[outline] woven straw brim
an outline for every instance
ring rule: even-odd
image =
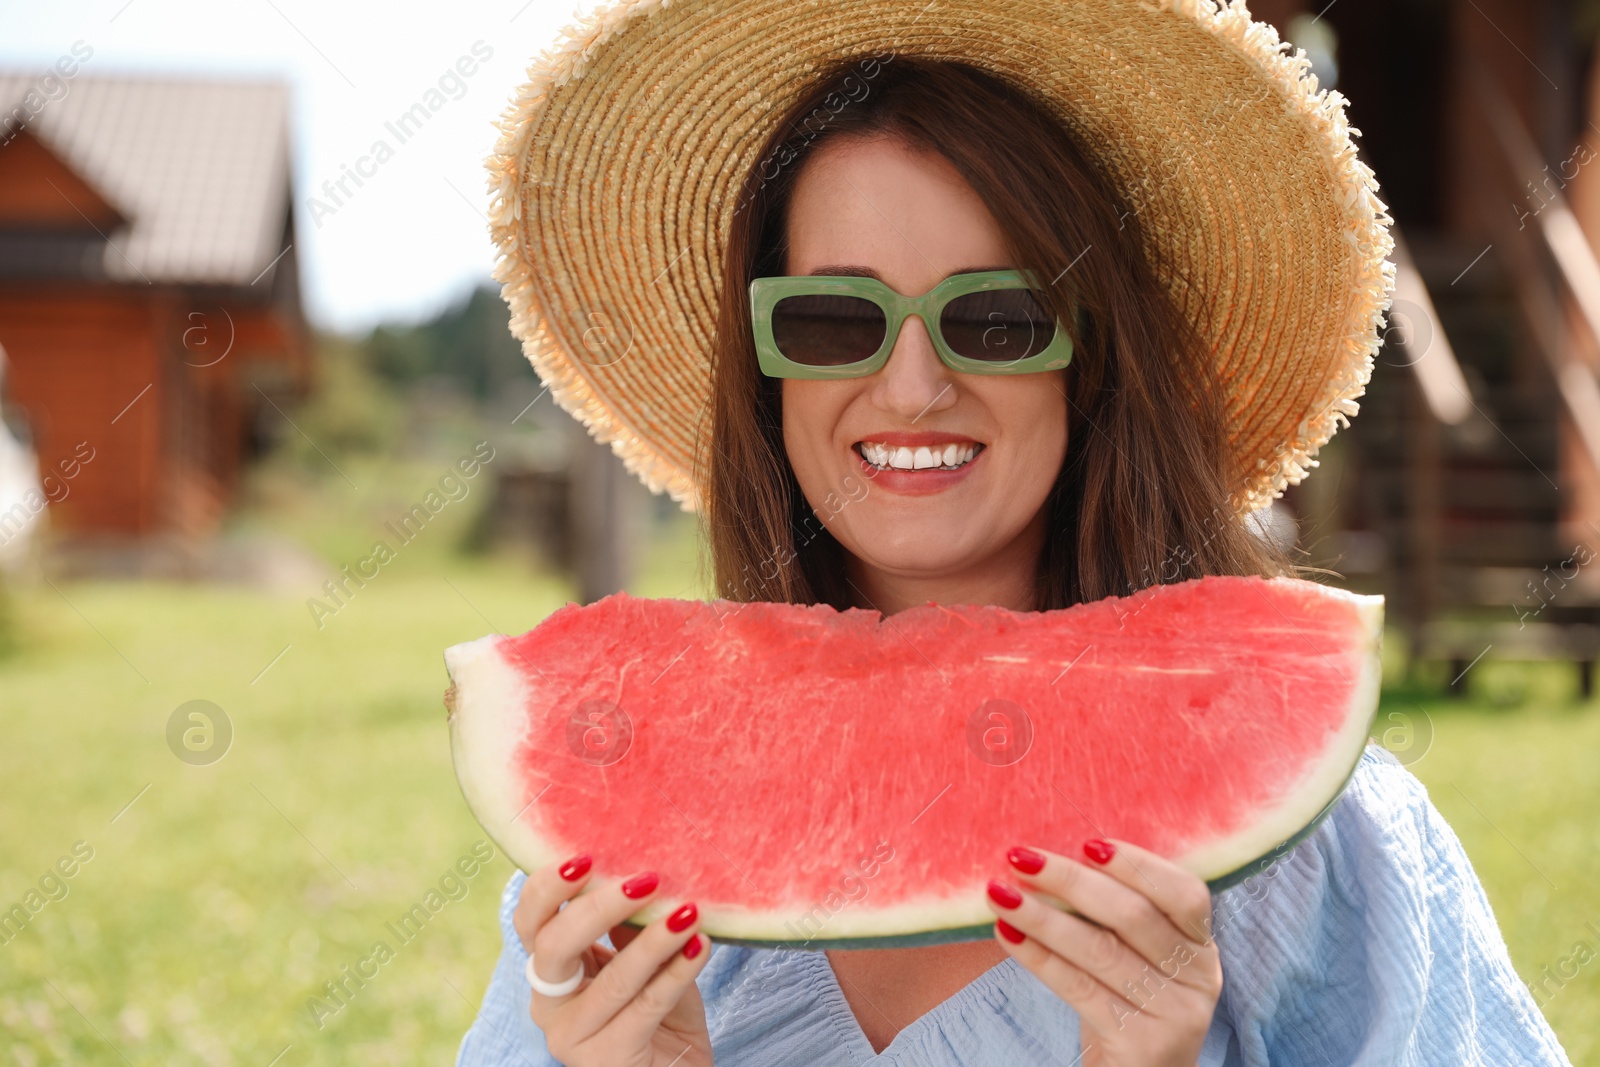
[[[1234,509],[1252,511],[1306,475],[1318,448],[1358,410],[1395,282],[1389,218],[1371,171],[1358,157],[1340,93],[1318,88],[1304,53],[1280,41],[1272,25],[1252,21],[1242,0],[931,0],[643,0],[597,9],[536,60],[500,123],[501,136],[490,159],[490,231],[499,249],[495,273],[512,313],[511,327],[550,393],[649,486],[693,509],[700,505],[692,467],[697,434],[705,431],[722,256],[741,185],[775,122],[818,69],[840,54],[877,51],[958,58],[1019,83],[1049,104],[1109,174],[1139,217],[1148,255],[1182,311],[1208,340],[1226,398]]]

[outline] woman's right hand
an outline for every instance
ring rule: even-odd
[[[695,980],[709,958],[709,941],[698,933],[698,915],[693,904],[685,904],[670,915],[645,927],[615,951],[597,943],[599,937],[648,904],[658,888],[659,878],[651,872],[579,896],[589,877],[590,859],[582,855],[559,865],[551,864],[528,874],[512,920],[525,949],[534,955],[537,977],[557,984],[583,967],[586,978],[575,992],[556,998],[533,992],[529,1013],[544,1035],[549,1052],[566,1067],[710,1067],[713,1061],[703,1004]]]

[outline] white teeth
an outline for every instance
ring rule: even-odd
[[[913,470],[932,469],[956,469],[971,461],[981,447],[975,443],[962,443],[952,442],[940,448],[921,446],[914,449],[905,446],[893,447],[877,442],[863,441],[859,445],[861,453],[870,464],[881,469]]]

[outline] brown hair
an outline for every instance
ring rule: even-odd
[[[1066,378],[1071,432],[1067,456],[1046,502],[1048,530],[1037,568],[1035,608],[1047,610],[1207,574],[1278,574],[1294,570],[1283,551],[1250,533],[1230,509],[1224,428],[1203,340],[1176,308],[1142,250],[1137,219],[1069,132],[1044,107],[1007,81],[958,61],[870,52],[837,61],[783,116],[743,185],[725,256],[712,367],[711,426],[696,462],[716,596],[851,607],[842,547],[815,516],[789,465],[782,437],[780,382],[759,372],[751,336],[748,288],[752,278],[783,273],[787,207],[806,150],[846,135],[895,137],[908,147],[932,149],[950,161],[995,217],[1019,265],[1055,282],[1040,294],[1045,306],[1073,333],[1074,357]],[[1081,333],[1071,307],[1083,309]]]

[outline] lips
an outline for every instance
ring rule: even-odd
[[[943,492],[967,478],[987,448],[986,444],[967,435],[948,431],[925,430],[921,431],[879,431],[866,434],[851,446],[864,473],[875,486],[896,494],[921,495]]]

